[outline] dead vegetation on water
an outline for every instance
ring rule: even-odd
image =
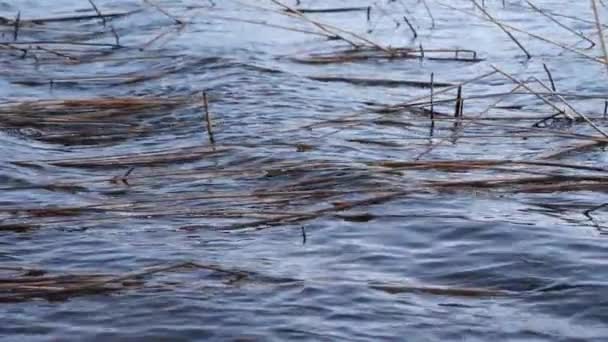
[[[122,97],[120,98],[102,98],[55,100],[37,100],[13,102],[7,102],[0,104],[0,131],[5,133],[39,141],[69,146],[81,145],[114,144],[129,139],[152,134],[162,128],[152,124],[154,119],[160,119],[169,111],[173,111],[188,105],[190,100],[183,98],[138,97]]]
[[[187,286],[202,291],[220,288],[249,286],[257,284],[270,284],[286,286],[302,286],[305,282],[297,279],[272,277],[253,272],[235,269],[228,269],[212,264],[204,264],[196,262],[185,262],[164,266],[155,266],[136,271],[119,274],[79,273],[63,273],[31,268],[0,266],[0,303],[15,303],[34,300],[63,301],[86,295],[107,295],[132,291],[173,291]],[[482,298],[514,295],[510,291],[476,288],[431,286],[370,282],[368,285],[370,289],[381,291],[391,294],[406,293],[417,293],[427,295],[474,298]]]
[[[84,98],[40,99],[2,98],[0,104],[0,134],[61,149],[64,153],[37,159],[15,155],[6,165],[26,170],[1,187],[3,192],[42,191],[84,197],[80,205],[40,201],[0,205],[0,233],[24,233],[45,229],[89,230],[107,224],[125,225],[161,219],[177,232],[191,233],[207,229],[236,232],[291,226],[306,237],[303,224],[322,218],[358,223],[381,219],[373,210],[375,205],[416,196],[433,196],[454,192],[508,196],[528,194],[608,193],[608,169],[600,163],[580,160],[587,154],[601,152],[608,143],[605,127],[607,105],[588,114],[576,109],[574,102],[608,100],[595,94],[559,92],[548,65],[542,64],[548,78],[544,81],[534,76],[524,79],[496,66],[478,75],[462,75],[459,80],[443,81],[439,73],[422,80],[327,74],[301,76],[308,82],[339,82],[358,87],[404,87],[428,92],[400,103],[365,103],[365,109],[355,113],[335,113],[312,123],[276,132],[277,139],[258,143],[225,138],[213,101],[222,101],[221,94],[208,95],[204,88],[179,96],[160,94],[98,96],[113,87],[151,82],[184,72],[201,60],[168,53],[162,48],[169,38],[186,30],[192,18],[181,18],[157,3],[146,0],[140,9],[125,11],[105,11],[91,2],[90,12],[44,18],[0,17],[0,64],[9,67],[4,80],[15,86],[41,88],[75,87],[96,95]],[[277,57],[279,61],[323,67],[347,63],[440,61],[458,66],[485,61],[476,51],[456,47],[426,48],[418,40],[419,34],[408,16],[388,14],[379,4],[367,7],[313,8],[272,0],[265,6],[248,4],[248,8],[290,20],[290,25],[224,15],[220,4],[206,4],[209,20],[264,26],[278,30],[296,31],[321,40],[321,47],[308,53]],[[48,275],[46,271],[0,268],[6,274],[0,282],[0,301],[20,301],[38,298],[52,299],[146,287],[142,279],[158,273],[207,271],[242,280],[251,274],[193,262],[123,275],[91,274]],[[396,27],[410,33],[414,40],[408,46],[392,47],[369,38],[369,32],[359,33],[324,22],[324,13],[365,13],[371,31],[379,18],[396,21]],[[481,3],[470,1],[478,11],[459,8],[460,12],[486,20],[509,36],[529,60],[535,56],[514,33],[538,40],[594,63],[608,63],[590,52],[519,28],[495,18]],[[462,296],[485,296],[506,295],[502,290],[381,285],[369,286],[388,293],[415,292]],[[552,205],[564,217],[577,216],[579,224],[604,233],[606,229],[597,214],[606,208],[604,203],[586,203],[576,206]],[[196,145],[159,148],[110,149],[176,130],[196,137]],[[150,33],[142,44],[128,43],[128,29],[119,22],[152,11],[166,19],[165,26],[138,28]],[[341,142],[370,155],[383,154],[402,157],[337,159],[324,137],[348,136]],[[552,12],[530,5],[531,12],[545,17],[592,43],[595,35],[576,31]],[[511,90],[476,94],[469,87],[492,83],[511,84]],[[438,30],[430,7],[424,0],[425,18],[418,20]],[[124,64],[137,65],[137,71],[122,71]],[[105,67],[101,75],[92,71],[99,62]],[[310,140],[282,138],[310,134]],[[540,102],[543,106],[526,106],[530,99]],[[178,120],[179,114],[187,113],[190,120]],[[435,1],[435,6],[454,6]]]
[[[263,279],[252,273],[238,270],[225,269],[215,265],[192,262],[185,262],[166,266],[156,266],[137,271],[118,274],[81,273],[75,274],[55,272],[39,269],[32,269],[20,267],[8,267],[0,266],[0,303],[22,302],[22,301],[42,299],[53,301],[59,301],[85,295],[109,294],[113,293],[139,289],[169,290],[181,286],[187,280],[190,286],[234,286],[247,281],[263,281],[290,282],[290,279]],[[171,279],[170,274],[190,274],[192,279]],[[151,277],[166,277],[151,284]],[[204,284],[200,279],[204,278]]]

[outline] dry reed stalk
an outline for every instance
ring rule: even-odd
[[[608,71],[608,47],[607,47],[600,18],[597,6],[596,0],[591,0],[591,3],[595,21],[597,31],[603,52],[606,66],[606,67]]]
[[[285,15],[301,19],[315,26],[324,32],[334,37],[336,37],[346,42],[355,47],[359,46],[355,42],[337,33],[330,30],[327,26],[309,18],[301,12],[300,12],[295,8],[276,0],[271,0],[272,2],[286,10],[288,12],[283,12]]]
[[[595,42],[582,34],[582,33],[576,31],[562,23],[556,19],[546,11],[538,7],[533,3],[529,0],[525,0],[528,5],[535,11],[544,16],[559,26],[572,33],[582,39],[590,43],[590,47],[588,48],[592,48],[595,46]]]
[[[480,112],[477,116],[470,121],[465,123],[465,124],[458,127],[458,130],[455,131],[451,139],[456,139],[457,135],[462,133],[466,127],[480,119],[487,113],[496,105],[504,100],[504,97],[501,97],[495,102],[491,105],[487,107],[484,111]],[[447,137],[436,143],[431,145],[422,152],[417,155],[417,156],[413,159],[417,161],[421,159],[421,158],[429,153],[437,147],[442,144],[449,140]],[[521,87],[518,85],[510,91],[514,92]]]
[[[424,50],[420,49],[404,48],[392,48],[390,55],[385,52],[374,48],[358,47],[357,49],[338,51],[332,53],[318,54],[312,54],[305,58],[301,58],[295,57],[291,58],[293,61],[305,64],[316,64],[320,65],[325,64],[346,63],[351,62],[380,59],[393,61],[401,59],[416,59],[420,60],[425,59],[439,61],[450,61],[472,63],[477,63],[483,60],[477,57],[476,51],[456,49],[428,49]],[[461,52],[469,52],[471,56],[460,57]],[[454,56],[442,56],[441,53],[450,53]]]
[[[524,52],[528,59],[532,58],[532,56],[520,42],[515,38],[511,32],[507,30],[503,24],[496,19],[490,14],[484,8],[478,4],[476,0],[470,0],[476,8],[477,8],[488,17],[488,19],[499,27],[520,49]]]
[[[554,130],[546,128],[540,128],[532,126],[522,126],[503,124],[486,123],[478,121],[475,121],[471,124],[482,126],[498,128],[507,130],[510,129],[521,131],[544,133],[549,134],[554,137],[559,137],[571,139],[576,140],[588,140],[600,143],[608,141],[608,139],[601,137],[590,135],[567,132],[554,129]]]
[[[322,75],[324,76],[308,76],[309,79],[324,82],[341,82],[364,86],[381,86],[385,87],[406,86],[418,88],[431,88],[431,84],[434,87],[441,88],[454,86],[454,84],[445,82],[432,82],[418,81],[406,80],[384,79],[361,78],[357,77],[329,76]]]
[[[69,168],[85,167],[117,170],[121,175],[111,178],[103,177],[104,184],[80,182],[87,191],[110,190],[106,192],[99,191],[100,201],[86,208],[14,208],[16,213],[2,213],[12,218],[26,218],[28,222],[21,222],[24,231],[34,226],[68,222],[95,225],[91,222],[121,218],[136,220],[146,217],[192,217],[257,219],[252,223],[238,223],[244,228],[291,224],[321,217],[333,217],[354,222],[363,222],[376,218],[371,214],[343,213],[338,212],[385,201],[384,196],[405,196],[405,189],[419,193],[444,189],[425,179],[414,179],[414,184],[401,184],[405,176],[400,170],[412,170],[416,175],[424,170],[434,169],[448,173],[466,171],[476,174],[497,174],[512,172],[538,173],[544,177],[507,180],[499,177],[468,181],[464,175],[460,184],[453,184],[445,188],[468,190],[468,188],[518,190],[533,192],[597,187],[604,190],[606,180],[589,176],[577,178],[557,178],[548,172],[564,172],[571,170],[605,173],[604,169],[594,169],[563,163],[559,165],[546,162],[542,165],[514,160],[480,161],[464,160],[460,163],[443,161],[406,165],[393,161],[393,167],[366,167],[361,165],[368,159],[357,159],[341,164],[332,159],[316,163],[303,162],[300,156],[288,161],[271,161],[267,164],[246,163],[241,159],[230,165],[231,170],[194,169],[183,172],[169,172],[146,174],[146,169],[130,178],[131,169],[123,176],[124,168],[134,165],[167,165],[177,162],[187,162],[192,155],[207,153],[196,149],[188,150],[159,150],[138,156],[126,155],[79,159],[50,160],[51,165]],[[593,140],[594,144],[606,143],[605,138],[521,127],[514,125],[487,124],[486,120],[521,120],[524,125],[531,117],[522,119],[517,116],[526,114],[505,107],[493,117],[464,119],[462,103],[465,99],[504,97],[506,93],[462,96],[462,84],[453,85],[461,92],[455,99],[435,99],[442,91],[433,91],[437,84],[432,73],[430,83],[422,82],[421,86],[430,86],[430,113],[424,106],[429,102],[401,104],[391,109],[404,111],[409,120],[370,113],[366,110],[355,120],[325,120],[326,123],[357,128],[359,124],[370,128],[399,127],[414,135],[426,127],[427,114],[431,117],[432,124],[456,121],[460,125],[452,137],[462,132],[466,122],[507,131],[468,132],[470,139],[488,137],[508,138],[533,137],[526,132],[543,132],[550,136]],[[45,125],[73,124],[102,125],[117,125],[122,123],[108,123],[112,117],[123,115],[131,111],[157,111],[156,105],[123,105],[118,100],[116,104],[99,105],[82,103],[53,105],[46,109],[44,102],[16,111],[8,107],[0,123],[15,120],[27,112],[26,121],[12,121],[26,126],[36,118],[41,118]],[[208,192],[201,196],[198,189],[149,201],[145,197],[150,185],[170,185],[181,191],[200,179],[213,179]],[[353,57],[390,56],[371,44],[344,35],[362,46],[359,51],[330,55],[338,60]],[[272,147],[273,157],[276,150],[295,149],[295,144],[262,144],[237,142],[225,150],[240,152]],[[405,56],[433,58],[434,50],[390,48],[393,57]],[[369,86],[375,84],[386,86],[395,80],[373,80],[329,76],[325,81],[349,81]],[[237,183],[243,181],[253,185],[246,191],[215,191],[214,186],[222,190],[226,189],[223,177],[233,177],[227,180]],[[455,118],[448,118],[434,107],[455,101]],[[529,92],[529,95],[558,98],[570,108],[566,100],[537,80],[548,92]],[[125,191],[115,185],[128,185],[132,178],[141,180],[154,179],[149,183],[136,181],[137,191]],[[213,140],[206,95],[203,93],[208,135]],[[371,139],[350,139],[361,143],[391,146],[390,142],[377,140]],[[69,184],[42,184],[49,189],[70,185]],[[113,201],[115,193],[126,196],[127,200]],[[367,200],[351,203],[346,199],[359,198],[368,196]],[[40,282],[46,290],[56,289],[53,284]],[[74,134],[87,135],[91,131],[75,129]],[[317,210],[322,203],[333,204],[330,208]],[[85,114],[88,110],[94,111],[96,121]],[[67,54],[69,50],[59,50],[48,53]],[[333,32],[343,32],[329,26],[323,26]],[[204,208],[190,209],[192,205],[201,206],[204,201]],[[527,83],[519,83],[510,94]],[[419,135],[407,139],[429,139]],[[13,223],[4,221],[1,230]],[[300,144],[304,151],[311,145]],[[460,50],[451,50],[458,58]],[[166,156],[175,153],[175,160]],[[319,142],[320,152],[326,152]],[[499,116],[508,109],[507,116]],[[57,175],[58,180],[68,178]],[[40,180],[30,182],[38,185]],[[45,160],[34,163],[45,164]],[[52,183],[52,179],[41,181]],[[444,52],[450,49],[436,49]],[[80,115],[86,118],[78,120]],[[294,17],[300,16],[289,12]]]
[[[565,101],[562,97],[558,96],[559,99],[571,110],[580,117],[591,126],[595,130],[606,138],[608,138],[608,133],[605,132],[585,115],[575,110],[569,103]],[[522,83],[509,74],[497,68],[496,66],[492,65],[492,68],[500,73],[515,83],[521,85],[525,88],[532,93],[534,93],[534,91],[526,85]],[[541,100],[552,107],[560,112],[564,112],[565,115],[571,116],[549,101],[542,96],[538,96]]]
[[[434,92],[434,96],[441,94],[446,93],[453,90],[457,90],[459,87],[485,79],[498,73],[498,72],[494,70],[464,81],[449,87]],[[422,100],[428,99],[430,95],[426,95],[418,97],[409,100],[405,103],[391,106],[386,106],[383,110],[389,111],[392,110],[400,110],[408,107]],[[437,103],[437,100],[434,101]]]
[[[294,200],[298,198],[313,199],[318,199],[352,195],[366,192],[367,188],[339,190],[324,189],[312,190],[300,190],[291,188],[286,190],[269,190],[254,192],[256,191],[245,192],[241,191],[227,192],[218,192],[202,195],[196,192],[192,195],[186,193],[178,195],[164,197],[160,199],[151,199],[145,198],[136,200],[124,201],[105,201],[99,204],[92,204],[79,206],[61,207],[47,207],[43,208],[35,207],[6,207],[0,208],[0,213],[11,213],[19,217],[43,217],[76,216],[85,212],[93,213],[102,211],[107,212],[116,212],[123,211],[128,212],[132,210],[151,210],[162,207],[167,211],[167,203],[180,203],[200,201],[219,200],[226,200],[227,203],[234,203],[241,199],[250,201],[246,203],[256,203],[262,200],[273,199],[284,200],[282,199]]]
[[[594,141],[590,142],[586,142],[571,147],[563,148],[557,151],[546,151],[538,155],[537,158],[542,159],[558,159],[564,157],[569,154],[576,152],[581,152],[591,150],[595,148],[599,148],[608,145],[608,141],[603,142],[601,141]]]
[[[543,96],[536,92],[524,83],[518,80],[513,76],[503,71],[497,67],[493,65],[491,65],[492,68],[510,80],[514,83],[520,86],[525,89],[555,110],[565,115],[569,118],[573,120],[572,116],[548,100]]]
[[[554,92],[535,77],[530,77],[523,83],[528,83],[532,81],[538,82],[544,88],[549,91],[537,91],[533,93],[526,91],[489,93],[476,95],[470,95],[462,98],[466,101],[488,99],[505,96],[506,95],[518,95],[539,96],[537,95],[552,97],[560,96],[563,98],[567,98],[581,100],[599,99],[604,100],[607,95],[599,94],[589,94],[565,92]],[[408,102],[408,106],[420,106],[429,105],[430,101],[422,101],[430,96],[421,96],[419,102]],[[455,96],[454,98],[442,99],[435,99],[435,104],[440,104],[451,103],[455,101]],[[515,105],[516,108],[510,108],[513,109],[517,109],[523,107],[522,105]]]
[[[383,106],[382,108],[377,110],[377,112],[384,113],[388,113],[400,111],[408,108],[412,106],[412,104],[421,105],[420,103],[415,103],[430,97],[427,95],[425,96],[417,97],[412,99],[407,102],[400,104],[387,106]],[[459,86],[463,86],[480,80],[485,79],[498,73],[497,71],[490,71],[490,72],[483,74],[467,80],[461,82],[453,86],[447,87],[433,93],[436,95],[445,93],[458,88]],[[309,124],[295,129],[297,131],[301,131],[302,129],[309,130],[311,129],[332,121],[333,120],[323,120],[322,122],[318,123]],[[351,119],[356,118],[364,114],[368,113],[368,109],[364,111],[359,111],[345,116],[340,119]],[[437,103],[437,100],[434,101]],[[421,103],[426,104],[428,103]]]
[[[422,161],[394,161],[376,162],[371,165],[386,168],[404,170],[412,168],[418,169],[423,168],[444,170],[463,169],[475,169],[487,167],[502,166],[541,166],[558,169],[564,169],[595,172],[608,173],[608,168],[602,167],[587,166],[571,163],[561,163],[538,160],[520,160],[506,159],[502,160],[494,159],[486,160],[454,160]]]
[[[558,47],[562,49],[576,54],[587,59],[602,63],[602,64],[606,64],[606,61],[602,59],[593,56],[585,53],[561,43],[555,41],[533,33],[527,31],[513,26],[508,24],[502,24],[506,27],[513,31],[525,34],[531,37],[544,42]]]
[[[442,296],[459,297],[479,298],[488,297],[502,297],[512,295],[513,293],[509,291],[497,289],[454,287],[422,286],[399,284],[370,284],[370,288],[390,294],[411,293],[418,293]]]
[[[287,224],[292,224],[326,216],[334,213],[335,212],[349,210],[357,207],[383,203],[408,194],[408,192],[402,191],[393,191],[391,192],[378,194],[366,199],[347,202],[334,202],[332,207],[307,213],[302,213],[286,216],[288,217],[267,219],[241,224],[232,225],[226,230],[251,230],[249,229],[260,230],[272,226]]]
[[[36,161],[32,160],[14,161],[13,164],[21,166],[28,166],[35,165],[42,162],[57,166],[74,167],[86,168],[89,167],[111,167],[109,166],[129,167],[139,165],[161,165],[176,162],[186,162],[198,160],[211,155],[218,154],[232,150],[227,148],[188,147],[190,148],[167,149],[167,150],[111,156],[89,157],[69,159],[41,160]]]
[[[583,121],[589,123],[590,119],[585,115],[576,110],[564,97],[559,94],[555,93],[552,89],[545,85],[542,81],[535,77],[530,78],[535,81],[548,91],[553,96],[560,100],[569,109],[574,113]],[[577,122],[577,118],[574,118],[564,112],[562,113],[567,116],[568,119]],[[549,73],[550,80],[552,81],[552,78]],[[554,87],[554,84],[551,85]]]
[[[272,2],[289,11],[284,13],[289,16],[299,18],[310,23],[324,31],[329,34],[336,36],[355,47],[359,47],[360,45],[347,38],[342,34],[335,32],[337,31],[342,33],[347,34],[384,52],[388,54],[392,54],[392,50],[383,46],[364,37],[356,33],[344,30],[344,29],[328,24],[313,20],[309,18],[295,8],[291,6],[285,4],[277,0],[269,0]]]
[[[497,177],[484,179],[451,181],[432,181],[428,182],[428,186],[445,189],[452,188],[458,188],[462,189],[471,187],[483,189],[512,188],[519,186],[521,187],[511,191],[544,192],[548,190],[553,191],[571,191],[568,189],[575,189],[579,190],[603,187],[608,187],[608,177],[604,176],[576,176],[554,175],[548,176],[518,177]]]
[[[553,45],[562,49],[576,54],[582,57],[599,63],[606,64],[606,62],[603,58],[599,58],[585,53],[561,43],[557,42],[553,40],[508,24],[503,22],[501,25],[510,30],[528,35],[528,36],[533,38],[544,42],[548,44]],[[483,16],[480,16],[470,12],[439,1],[438,2],[443,6],[452,9],[452,10],[467,14],[484,20],[490,21],[489,19]]]

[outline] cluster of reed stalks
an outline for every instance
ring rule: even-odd
[[[0,132],[29,143],[41,143],[51,151],[39,158],[16,156],[5,166],[27,171],[11,175],[1,191],[14,193],[37,191],[82,199],[78,204],[37,200],[0,205],[0,234],[25,233],[45,229],[82,231],[110,224],[128,227],[155,221],[180,233],[212,229],[231,233],[280,227],[296,228],[306,244],[306,223],[323,220],[335,220],[361,224],[382,218],[373,208],[390,202],[420,196],[430,197],[456,193],[467,195],[481,193],[500,196],[588,193],[600,196],[608,191],[608,168],[595,161],[580,160],[591,153],[601,153],[608,142],[606,127],[607,95],[559,91],[549,66],[543,64],[546,80],[533,76],[524,79],[488,62],[479,52],[457,47],[425,48],[415,18],[407,15],[398,18],[378,4],[360,7],[315,8],[274,0],[242,6],[289,20],[293,25],[223,15],[221,5],[210,3],[208,19],[293,31],[315,38],[319,48],[307,53],[276,57],[277,63],[307,64],[322,71],[330,65],[369,63],[406,63],[433,62],[486,65],[489,69],[477,75],[446,80],[434,72],[425,79],[380,78],[352,75],[289,75],[305,82],[332,83],[367,88],[373,87],[414,89],[425,93],[397,103],[364,102],[360,111],[320,116],[313,122],[273,131],[277,137],[260,136],[259,140],[229,138],[215,120],[224,114],[214,111],[215,98],[202,89],[179,95],[99,95],[120,86],[146,84],[186,71],[201,59],[164,53],[161,48],[166,37],[180,34],[191,22],[150,0],[139,11],[107,12],[91,1],[92,14],[42,18],[0,17],[0,28],[8,40],[0,42],[1,62],[24,67],[5,76],[13,86],[82,89],[90,96],[58,99],[0,98]],[[251,274],[198,263],[186,263],[121,275],[93,274],[48,275],[45,271],[0,268],[11,274],[0,281],[0,301],[19,301],[37,298],[64,298],[76,295],[117,291],[143,286],[140,280],[153,274],[189,270],[206,270],[241,279]],[[422,3],[429,30],[437,30],[433,5],[484,21],[503,33],[521,50],[521,58],[535,62],[535,52],[525,46],[528,40],[540,41],[594,64],[608,65],[608,54],[598,57],[594,52],[527,31],[500,19],[482,2],[471,0],[468,8],[438,1]],[[413,42],[395,48],[374,40],[368,32],[357,32],[332,24],[322,16],[355,12],[363,13],[372,31],[377,20],[393,21],[410,32]],[[574,205],[557,202],[552,205],[542,204],[564,218],[603,233],[607,230],[599,217],[607,204],[592,201]],[[152,9],[167,21],[143,44],[126,46],[121,21]],[[562,21],[560,15],[526,0],[527,10],[590,44],[605,47],[598,6],[593,2],[594,19],[574,18],[576,22],[595,25],[599,40],[590,32],[581,33]],[[471,296],[504,295],[500,290],[373,284],[369,287],[390,293],[413,292]],[[191,146],[158,145],[142,150],[140,140],[174,132],[198,137]],[[498,80],[511,86],[509,91],[476,93],[481,85]],[[606,104],[591,114],[576,108],[580,100]],[[343,144],[361,153],[349,159],[333,152]],[[86,67],[103,62],[109,71],[103,75],[91,74]],[[138,65],[137,72],[114,72],[126,62]],[[35,68],[42,65],[61,65],[65,70],[55,73]],[[543,106],[528,107],[531,98]],[[187,116],[190,120],[172,120],[177,115]],[[392,7],[407,2],[403,0],[390,2]],[[239,121],[226,118],[226,127]],[[515,97],[525,99],[520,103],[511,100]],[[77,74],[62,75],[66,69]]]

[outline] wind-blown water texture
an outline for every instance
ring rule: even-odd
[[[599,135],[585,121],[541,120],[555,112],[534,95],[511,96],[489,111],[483,125],[467,125],[456,135],[462,122],[443,116],[429,137],[430,118],[421,106],[390,111],[403,102],[427,96],[431,72],[438,86],[435,91],[492,71],[491,63],[523,80],[534,76],[548,83],[543,63],[551,70],[557,89],[571,105],[606,129],[601,111],[607,94],[605,66],[522,34],[516,35],[534,57],[530,61],[499,27],[477,17],[470,1],[428,2],[435,26],[421,1],[301,1],[299,8],[372,7],[369,22],[365,11],[307,14],[316,20],[359,33],[384,46],[423,48],[428,55],[412,59],[371,59],[329,64],[301,63],[308,58],[350,47],[346,44],[250,21],[320,32],[318,27],[285,15],[270,1],[155,1],[160,9],[140,1],[94,1],[101,13],[126,14],[106,19],[35,23],[34,19],[96,14],[87,1],[0,1],[2,42],[12,42],[17,12],[22,22],[16,42],[66,40],[108,45],[90,46],[23,44],[0,50],[0,180],[0,275],[8,274],[8,266],[44,270],[50,274],[120,274],[153,266],[197,262],[246,273],[244,280],[202,270],[157,274],[115,291],[57,298],[34,298],[0,304],[0,335],[8,340],[401,340],[424,341],[451,340],[600,341],[608,338],[608,271],[605,220],[604,151],[596,146],[555,159],[538,159],[588,140],[573,135]],[[519,2],[487,4],[487,10],[506,23],[583,49],[586,43]],[[464,86],[464,114],[470,120],[515,86],[509,79],[496,74]],[[588,2],[539,1],[535,4],[554,13],[583,19],[554,17],[595,40]],[[468,61],[429,59],[432,49],[471,49],[482,61]],[[455,91],[436,96],[438,113],[453,113]],[[215,145],[208,140],[202,92],[207,91]],[[408,17],[419,34],[415,41],[401,17]],[[600,57],[600,50],[580,50]]]

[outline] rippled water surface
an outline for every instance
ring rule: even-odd
[[[589,2],[535,1],[542,14],[523,1],[486,1],[486,10],[509,29],[531,55],[531,59],[470,1],[419,1],[301,0],[298,9],[351,8],[350,12],[290,13],[274,1],[95,1],[96,12],[88,1],[0,1],[0,221],[0,336],[7,340],[385,340],[438,341],[443,340],[602,341],[608,339],[608,287],[606,190],[604,102],[608,99],[607,76],[601,50],[581,37],[599,42]],[[457,88],[462,83],[463,117],[454,118]],[[398,48],[410,48],[408,57],[388,54]],[[344,51],[354,48],[349,42],[359,45],[358,58]],[[429,100],[431,73],[433,78],[433,116]],[[403,17],[417,30],[415,40]],[[547,68],[557,90],[552,95]],[[600,16],[608,18],[608,10],[599,6]]]

